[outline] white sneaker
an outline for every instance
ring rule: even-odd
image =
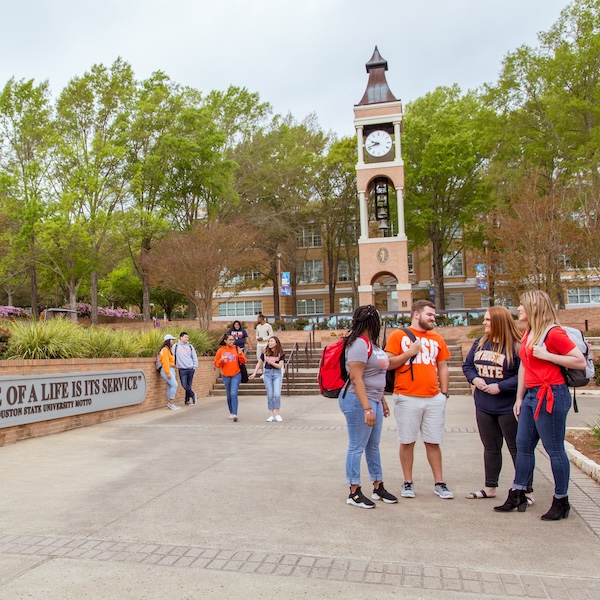
[[[283,419],[280,415],[276,415],[275,418],[276,421],[278,422],[282,422],[283,420]]]
[[[232,417],[234,422],[237,422],[238,420],[237,414],[236,416],[235,413]]]
[[[275,417],[274,416],[270,416],[266,421],[268,422],[272,422],[275,421]]]
[[[228,416],[228,419],[233,420],[234,416],[235,415],[231,414]]]
[[[167,407],[172,410],[178,410],[182,407],[180,407],[174,404],[169,402],[168,404],[167,402]]]

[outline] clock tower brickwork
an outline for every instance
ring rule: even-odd
[[[394,96],[388,86],[385,74],[387,63],[376,48],[366,67],[369,77],[367,88],[360,102],[354,107],[355,125],[357,135],[358,161],[356,168],[360,208],[359,262],[360,266],[359,301],[361,305],[374,304],[381,310],[391,309],[377,300],[375,294],[375,283],[382,278],[395,278],[398,301],[397,310],[409,310],[413,299],[409,281],[407,241],[404,218],[404,167],[401,150],[402,104]],[[389,205],[389,189],[395,192],[396,205],[391,212]],[[389,135],[393,141],[390,151],[380,145]],[[393,213],[397,218],[390,224],[389,219]]]

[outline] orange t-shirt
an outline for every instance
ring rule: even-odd
[[[237,348],[234,344],[231,348],[224,346],[220,347],[216,354],[214,362],[215,366],[221,369],[221,375],[223,376],[232,377],[236,375],[240,372],[239,363],[246,364],[246,357],[243,352]]]
[[[416,338],[421,340],[421,351],[413,358],[412,373],[408,362],[396,369],[393,393],[421,397],[432,397],[437,395],[440,391],[437,369],[437,362],[447,360],[451,355],[443,338],[433,331],[423,332],[410,328]],[[406,333],[399,329],[392,332],[387,342],[385,350],[395,355],[400,355],[407,351],[412,342]]]

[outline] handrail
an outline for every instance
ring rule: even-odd
[[[314,354],[316,349],[315,334],[315,326],[313,322],[304,346],[304,353],[306,365],[306,369],[310,367],[310,361]]]
[[[286,384],[287,394],[290,395],[290,382],[293,383],[295,382],[295,376],[298,372],[299,368],[298,362],[298,343],[296,342],[292,348],[288,357],[285,363],[285,370],[284,375],[286,380]]]

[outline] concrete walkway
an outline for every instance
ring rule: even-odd
[[[535,505],[525,513],[498,514],[491,510],[498,500],[466,500],[466,493],[482,488],[482,449],[469,396],[450,398],[444,447],[445,479],[457,498],[443,501],[433,494],[433,484],[421,442],[417,444],[415,474],[416,499],[401,499],[397,505],[379,504],[374,511],[347,506],[344,464],[347,436],[337,401],[314,396],[283,398],[283,423],[266,423],[266,398],[262,396],[241,399],[238,424],[227,420],[225,399],[216,397],[201,399],[198,406],[173,412],[166,409],[0,448],[0,599],[5,600],[135,599],[256,598],[505,598],[511,596],[566,599],[600,599],[600,486],[573,468],[570,495],[573,508],[569,518],[558,522],[542,522],[539,517],[549,508],[553,491],[548,459],[540,450],[535,478]],[[381,445],[386,488],[399,496],[402,481],[393,418],[386,421]],[[580,415],[570,414],[570,426],[594,420],[600,409],[599,400],[580,397]],[[514,472],[507,454],[499,495],[504,500]],[[369,491],[368,475],[363,467],[364,488]]]

